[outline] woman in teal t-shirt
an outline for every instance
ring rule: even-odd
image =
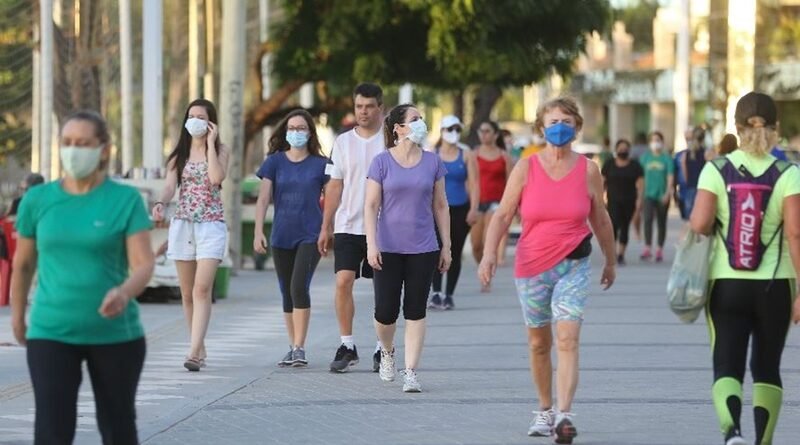
[[[657,245],[655,255],[656,262],[663,262],[663,248],[666,239],[667,221],[667,213],[674,181],[674,163],[672,157],[665,151],[663,134],[655,130],[650,136],[650,145],[651,151],[644,154],[638,159],[644,171],[644,192],[641,206],[644,218],[645,246],[640,258],[646,262],[654,256],[651,251],[653,234],[653,221],[655,220],[658,231]]]
[[[35,399],[35,444],[71,444],[75,434],[78,392],[82,378],[82,362],[86,361],[96,401],[97,422],[104,444],[138,444],[135,420],[135,394],[144,362],[146,346],[137,303],[133,298],[143,291],[152,274],[154,263],[149,234],[151,225],[140,195],[134,188],[113,182],[106,176],[111,144],[106,122],[96,112],[80,111],[68,117],[60,135],[60,156],[65,178],[29,190],[19,209],[16,226],[19,235],[12,278],[12,324],[15,337],[20,344],[27,344],[27,358]],[[40,274],[28,325],[25,318],[27,299],[33,276],[38,267]]]

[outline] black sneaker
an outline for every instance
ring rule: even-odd
[[[348,371],[350,366],[357,364],[359,360],[356,346],[354,345],[352,350],[346,347],[343,343],[338,349],[333,360],[330,365],[330,371],[333,372],[343,373]]]
[[[293,351],[290,347],[290,349],[287,353],[283,358],[283,359],[278,362],[278,366],[281,367],[287,367],[292,365],[293,361]]]
[[[624,255],[618,255],[617,258],[617,264],[620,266],[625,266],[626,264],[625,260]]]
[[[380,350],[376,350],[374,354],[373,355],[373,372],[376,372],[375,373],[379,372],[380,367],[381,355]]]
[[[427,306],[428,309],[439,310],[443,309],[441,293],[439,292],[434,292],[430,297]]]
[[[572,415],[569,413],[558,413],[556,417],[554,430],[553,428],[554,443],[559,444],[572,444],[574,439],[578,434],[575,426],[572,421]]]
[[[444,299],[442,304],[442,308],[445,310],[450,310],[454,309],[454,303],[453,298],[451,295],[447,295]]]

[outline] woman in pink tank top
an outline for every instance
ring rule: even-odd
[[[537,113],[535,131],[545,137],[547,144],[544,150],[517,164],[512,171],[499,206],[489,225],[483,255],[478,274],[483,285],[488,286],[497,268],[497,247],[519,208],[522,222],[522,233],[517,245],[515,269],[516,286],[528,332],[531,366],[540,406],[528,429],[529,436],[554,436],[557,444],[571,444],[577,433],[571,413],[571,407],[578,380],[578,344],[581,324],[589,289],[591,241],[592,233],[596,234],[605,259],[601,283],[606,290],[614,283],[616,260],[612,227],[603,199],[602,179],[598,167],[583,156],[572,151],[571,145],[584,123],[576,103],[570,98],[558,98],[544,104]],[[554,336],[551,326],[555,323],[559,372],[557,378],[557,406],[553,405],[551,348]]]

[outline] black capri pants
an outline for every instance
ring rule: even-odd
[[[310,284],[314,273],[320,259],[320,255],[316,244],[306,243],[298,245],[295,249],[272,248],[275,266],[283,301],[283,313],[292,313],[294,308],[301,309],[310,309]]]
[[[382,263],[382,270],[375,270],[373,280],[375,295],[375,320],[384,325],[391,325],[397,321],[402,303],[403,315],[406,320],[420,320],[425,318],[428,295],[432,280],[433,273],[440,255],[439,251],[425,253],[413,254],[381,253]]]
[[[624,245],[627,245],[629,240],[629,229],[635,209],[636,203],[634,202],[616,201],[609,201],[607,208],[612,222],[613,229],[615,240]]]
[[[466,221],[467,215],[469,211],[469,203],[461,206],[452,206],[449,208],[450,216],[450,230],[452,262],[447,272],[447,282],[445,295],[453,295],[460,276],[464,244],[471,228]],[[432,288],[434,292],[441,292],[442,288],[442,274],[438,269],[438,264],[435,264],[434,269]],[[441,246],[441,240],[439,240],[438,228],[436,232],[440,248]]]
[[[82,380],[82,361],[86,361],[94,394],[97,423],[104,445],[134,445],[139,444],[136,425],[135,396],[144,362],[146,349],[145,338],[140,338],[129,342],[99,345],[78,345],[49,340],[27,340],[27,360],[35,398],[34,445],[64,445],[73,443],[75,434],[79,388]]]

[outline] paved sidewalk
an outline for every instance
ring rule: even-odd
[[[180,368],[187,341],[179,305],[143,305],[149,340],[148,358],[139,395],[140,437],[145,444],[524,444],[551,443],[550,439],[526,437],[526,429],[537,400],[530,380],[524,325],[512,282],[512,267],[499,269],[492,295],[480,294],[472,259],[466,259],[454,311],[429,313],[429,330],[419,374],[424,393],[403,394],[400,381],[385,384],[370,370],[375,341],[371,320],[372,283],[360,279],[356,286],[356,338],[362,361],[349,374],[330,374],[327,367],[339,342],[332,302],[333,284],[332,261],[323,261],[313,282],[311,330],[307,346],[309,369],[278,369],[273,365],[287,349],[274,273],[246,271],[233,280],[231,298],[215,305],[209,337],[209,367],[198,373],[187,373]],[[641,264],[634,259],[639,247],[632,247],[630,265],[620,269],[617,284],[606,293],[594,285],[581,341],[581,380],[574,408],[579,433],[576,444],[639,445],[702,445],[722,443],[710,399],[711,371],[706,327],[702,321],[683,326],[666,308],[664,290],[669,264]],[[33,409],[21,348],[0,348],[0,416],[0,443],[29,444]],[[800,335],[795,328],[790,333],[783,366],[785,402],[774,445],[794,444],[800,436]],[[83,389],[78,444],[98,444],[90,390]],[[0,311],[0,342],[10,340],[6,309]],[[747,408],[743,421],[746,437],[752,438],[752,416]],[[402,326],[398,331],[398,363],[402,365]],[[599,281],[599,264],[596,256],[593,282]]]

